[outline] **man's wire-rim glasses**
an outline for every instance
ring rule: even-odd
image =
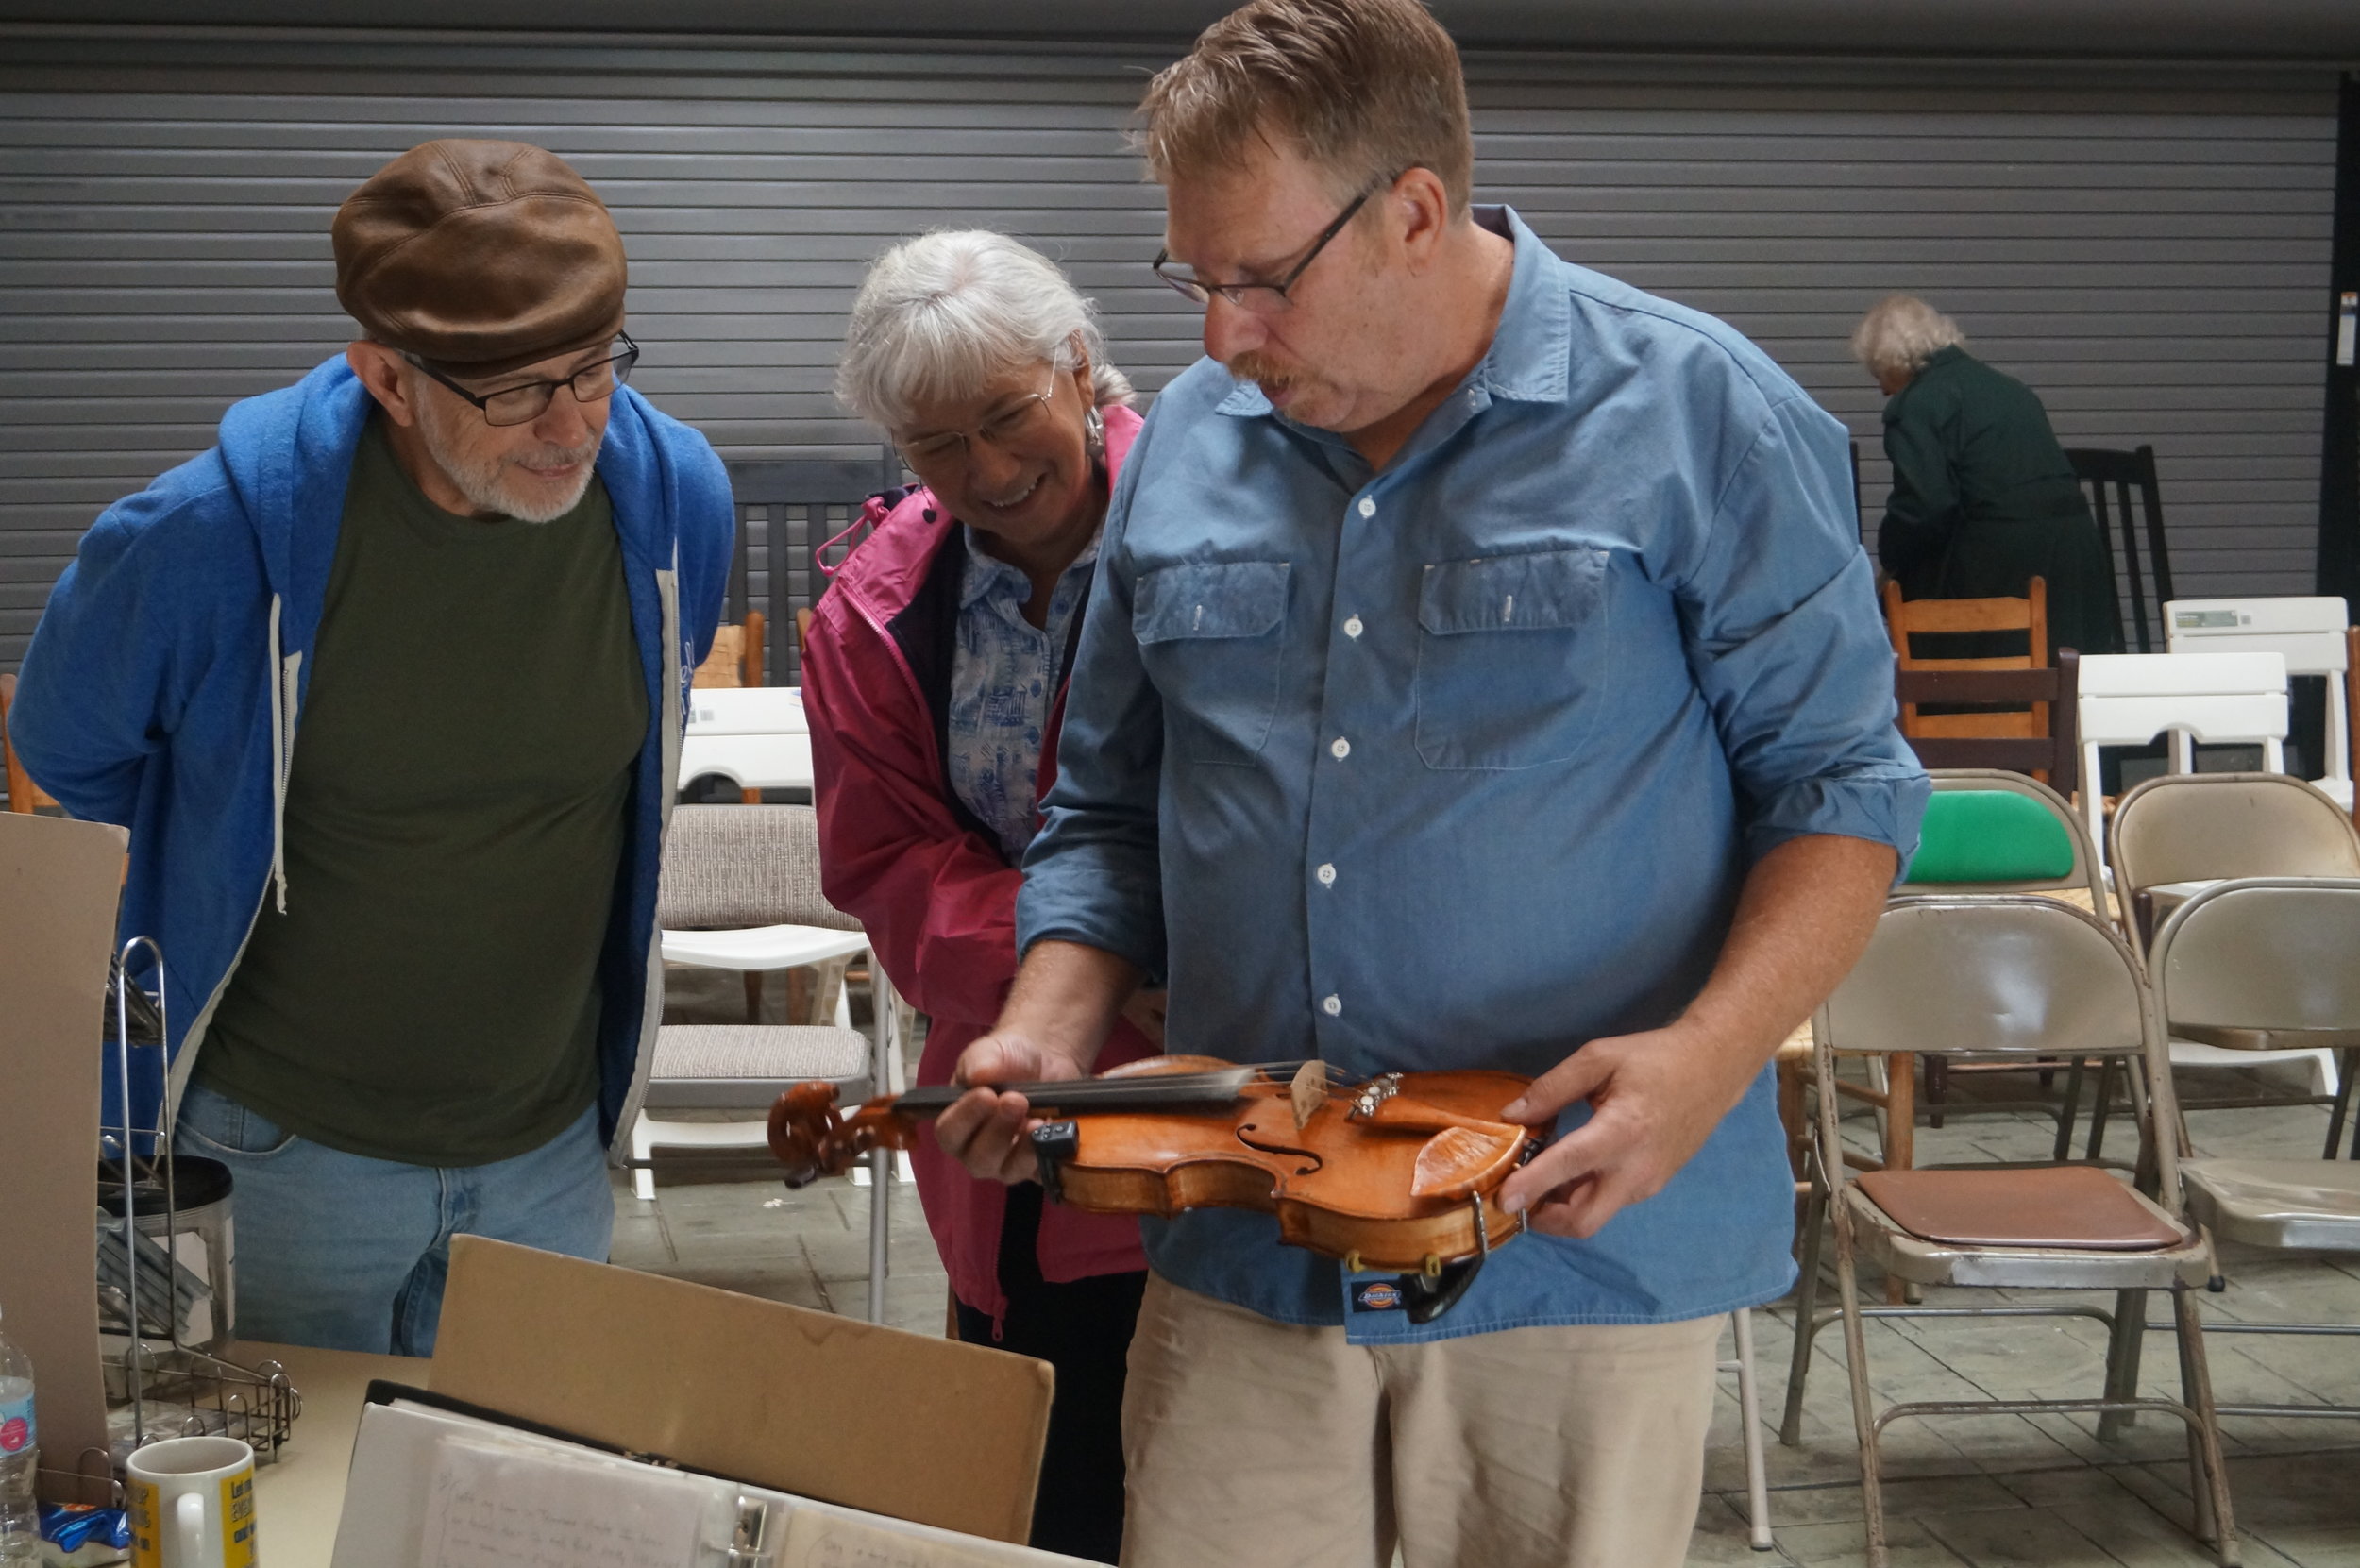
[[[479,396],[417,356],[405,351],[403,360],[480,410],[490,426],[506,427],[531,423],[547,411],[559,386],[568,387],[577,403],[588,404],[607,399],[617,386],[626,383],[641,349],[627,334],[618,333],[614,341],[623,346],[620,352],[561,379],[530,381]]]
[[[1355,197],[1312,243],[1307,250],[1283,278],[1274,282],[1213,283],[1199,278],[1191,270],[1173,264],[1167,250],[1160,249],[1151,267],[1160,280],[1199,305],[1208,305],[1212,295],[1217,294],[1233,305],[1258,314],[1275,314],[1290,308],[1290,291],[1324,249],[1377,192],[1391,184],[1399,176],[1377,179]]]
[[[968,455],[972,440],[980,438],[1004,451],[1037,430],[1054,397],[1058,369],[1053,360],[1051,379],[1044,391],[1023,395],[1021,400],[988,418],[971,430],[947,430],[898,443],[901,453],[912,464],[938,463]]]

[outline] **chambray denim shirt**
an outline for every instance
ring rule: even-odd
[[[1022,615],[1033,586],[1023,570],[985,551],[970,529],[968,539],[947,719],[947,769],[952,789],[980,821],[992,829],[1011,865],[1020,861],[1036,830],[1036,793],[1044,725],[1054,698],[1074,611],[1083,602],[1094,571],[1099,543],[1094,539],[1061,576],[1052,594],[1044,627],[1036,630]]]
[[[1162,392],[1113,494],[1044,824],[1026,857],[1020,945],[1053,936],[1105,948],[1170,979],[1169,1049],[1248,1062],[1317,1056],[1347,1073],[1482,1067],[1539,1075],[1588,1040],[1671,1022],[1710,974],[1748,868],[1787,838],[1833,833],[1912,851],[1929,784],[1896,732],[1891,659],[1854,523],[1845,431],[1763,354],[1726,325],[1559,261],[1504,208],[1477,214],[1516,244],[1512,283],[1491,351],[1385,469],[1374,473],[1342,438],[1295,424],[1206,360]],[[1464,1299],[1419,1329],[1400,1311],[1358,1311],[1338,1263],[1280,1242],[1271,1216],[1206,1207],[1146,1226],[1151,1264],[1173,1283],[1291,1324],[1344,1324],[1356,1343],[1436,1339],[1519,1325],[1677,1321],[1773,1300],[1789,1287],[1792,1187],[1768,1071],[1667,1187],[1581,1241],[1526,1233],[1495,1250]]]

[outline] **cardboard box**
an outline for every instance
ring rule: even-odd
[[[72,1478],[78,1456],[108,1444],[97,1324],[94,1228],[105,992],[128,835],[118,826],[0,812],[0,1305],[6,1334],[34,1359],[42,1494],[57,1500],[104,1501],[104,1465],[96,1465],[101,1490],[77,1492]]]
[[[789,1493],[1001,1541],[1027,1540],[1054,1375],[1046,1362],[671,1279],[463,1235],[456,1237],[430,1379],[434,1391],[593,1440]]]

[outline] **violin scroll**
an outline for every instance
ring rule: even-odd
[[[895,1096],[871,1100],[846,1116],[835,1103],[834,1085],[811,1081],[789,1088],[774,1103],[767,1120],[767,1140],[772,1153],[784,1168],[784,1185],[798,1189],[822,1177],[839,1174],[876,1150],[907,1150],[915,1133],[915,1119],[896,1108]]]

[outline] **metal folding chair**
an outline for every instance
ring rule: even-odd
[[[2165,1411],[2186,1424],[2199,1531],[2225,1568],[2240,1560],[2200,1331],[2188,1291],[2213,1274],[2212,1245],[2183,1213],[2175,1106],[2155,1009],[2132,950],[2096,918],[2050,899],[1999,895],[1895,900],[1887,908],[1862,961],[1813,1019],[1818,1110],[1813,1202],[1807,1231],[1784,1442],[1798,1442],[1801,1397],[1815,1332],[1829,1320],[1842,1323],[1860,1448],[1870,1565],[1887,1563],[1879,1436],[1893,1420],[1959,1414]],[[1923,1168],[1846,1177],[1835,1093],[1837,1055],[1918,1052],[2116,1057],[2143,1066],[2148,1092],[2133,1095],[2142,1133],[2142,1192],[2092,1166]],[[2110,1350],[2103,1391],[2095,1397],[1911,1402],[1876,1410],[1868,1378],[1864,1324],[1869,1317],[2017,1317],[2087,1316],[2109,1325]],[[2116,1292],[2113,1313],[2092,1305],[1863,1306],[1855,1270],[1862,1259],[1923,1289],[1952,1286]],[[2170,1291],[2178,1331],[2183,1399],[2141,1398],[2136,1391],[2137,1328],[2149,1290]],[[1832,1221],[1840,1310],[1823,1317],[1816,1306],[1823,1233]]]

